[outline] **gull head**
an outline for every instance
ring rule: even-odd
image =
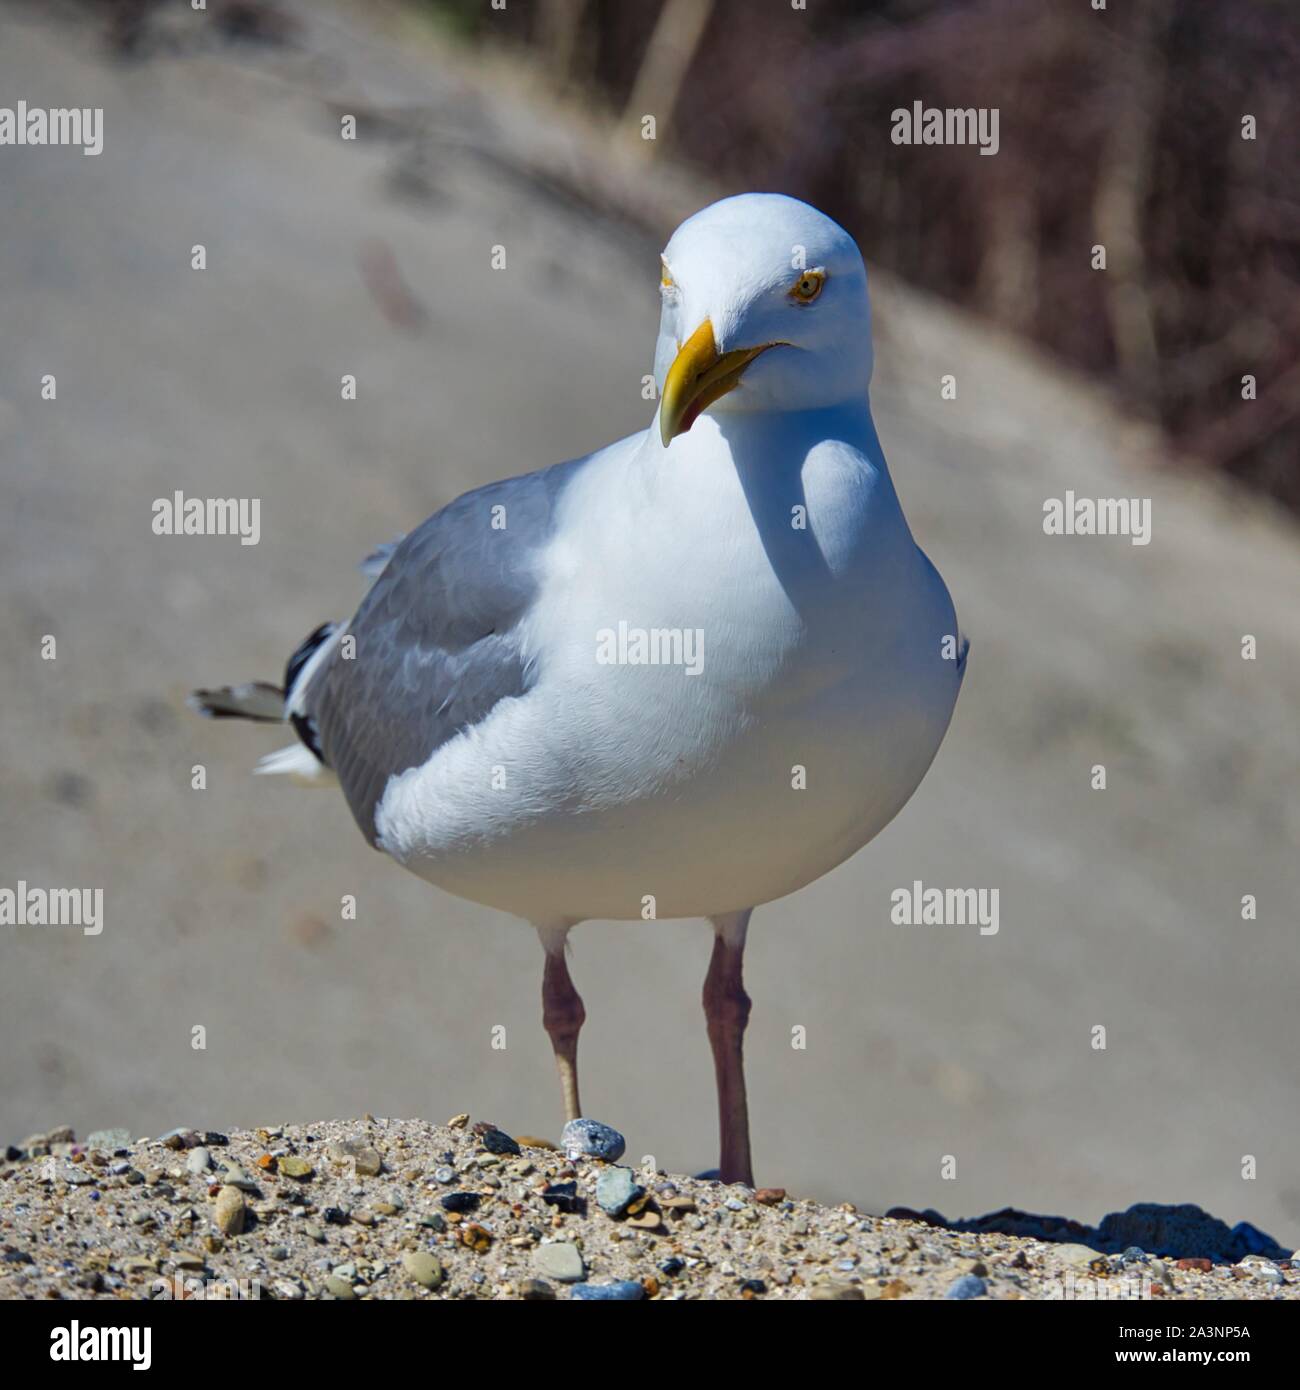
[[[659,423],[663,444],[690,429],[702,411],[794,411],[824,408],[865,397],[873,365],[866,269],[855,241],[840,226],[808,204],[780,194],[746,194],[719,201],[691,217],[676,230],[662,254],[661,289],[663,304],[655,367],[661,397]]]

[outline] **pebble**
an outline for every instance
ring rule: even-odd
[[[604,1284],[576,1283],[571,1287],[570,1298],[586,1301],[634,1301],[643,1300],[646,1296],[644,1287],[637,1281],[616,1281]]]
[[[584,1279],[586,1272],[585,1262],[577,1247],[569,1242],[553,1242],[541,1245],[534,1251],[532,1261],[536,1274],[560,1283],[576,1283]]]
[[[196,1175],[200,1175],[206,1172],[213,1166],[210,1152],[206,1147],[200,1146],[190,1151],[186,1161],[186,1167],[189,1173]]]
[[[341,1300],[355,1300],[357,1296],[351,1284],[335,1275],[330,1274],[324,1281],[326,1290],[335,1298]]]
[[[944,1296],[946,1299],[965,1300],[978,1298],[987,1294],[987,1286],[984,1278],[971,1274],[965,1274],[956,1279],[947,1289]]]
[[[616,1218],[623,1216],[631,1204],[644,1194],[645,1189],[637,1184],[632,1169],[619,1166],[612,1166],[601,1171],[596,1184],[596,1200],[601,1210],[611,1217]]]
[[[113,1128],[92,1131],[86,1140],[86,1147],[105,1150],[111,1152],[120,1148],[128,1148],[132,1143],[132,1135],[130,1130],[123,1128]]]
[[[243,1195],[237,1186],[230,1185],[222,1187],[217,1197],[213,1211],[213,1221],[224,1235],[236,1235],[244,1232],[247,1216],[247,1209]]]
[[[475,1125],[473,1132],[481,1144],[489,1153],[497,1155],[508,1154],[518,1157],[523,1153],[516,1140],[495,1126],[487,1124]]]
[[[244,1192],[256,1195],[261,1191],[258,1184],[242,1167],[236,1164],[231,1164],[223,1167],[219,1177],[220,1182]],[[147,1173],[146,1180],[150,1179]]]
[[[353,1167],[357,1176],[377,1176],[382,1170],[383,1163],[382,1156],[362,1139],[350,1139],[330,1144],[327,1149],[328,1156],[334,1163]]]
[[[278,1167],[281,1174],[290,1178],[302,1181],[310,1179],[314,1174],[314,1166],[305,1158],[294,1156],[282,1157],[278,1162]]]
[[[441,1207],[448,1212],[459,1213],[467,1213],[477,1210],[481,1201],[479,1194],[470,1192],[459,1191],[445,1194],[440,1200]]]
[[[824,1281],[815,1284],[810,1288],[809,1297],[811,1301],[861,1301],[864,1297],[862,1289],[856,1285],[840,1282]]]
[[[430,1290],[438,1288],[444,1280],[444,1271],[440,1262],[430,1253],[426,1251],[407,1252],[402,1259],[402,1264],[405,1271],[415,1282]]]
[[[626,1140],[617,1130],[600,1122],[584,1118],[580,1118],[567,1122],[561,1134],[561,1147],[567,1157],[571,1160],[587,1157],[597,1158],[612,1163],[622,1156],[626,1147]]]
[[[580,1213],[584,1205],[583,1199],[579,1197],[575,1181],[550,1183],[543,1191],[541,1197],[544,1204],[555,1207],[560,1211],[570,1214]]]
[[[527,1301],[550,1301],[555,1299],[555,1291],[544,1280],[529,1278],[522,1281],[519,1285],[520,1296]]]

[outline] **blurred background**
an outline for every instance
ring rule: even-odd
[[[475,1116],[554,1138],[560,1115],[538,996],[541,954],[526,927],[423,886],[366,848],[340,799],[247,775],[282,732],[196,721],[182,703],[193,685],[278,675],[305,632],[356,607],[361,557],[471,486],[585,452],[648,423],[660,248],[677,221],[718,196],[754,187],[805,196],[851,229],[873,268],[877,424],[914,531],[949,583],[974,651],[948,742],[915,799],[874,844],[825,880],[756,915],[748,958],[751,1105],[759,1180],[809,1196],[968,1215],[1007,1205],[1092,1220],[1135,1201],[1191,1201],[1295,1243],[1300,1236],[1295,1022],[1300,826],[1300,508],[1299,13],[1287,3],[920,3],[554,0],[173,4],[0,0],[0,103],[104,108],[104,152],[0,147],[0,644],[0,882],[104,888],[105,931],[0,927],[0,1141],[64,1123],[152,1132],[361,1115]],[[588,1007],[582,1062],[585,1103],[669,1169],[694,1172],[715,1162],[713,1087],[699,999],[710,935],[696,922],[580,927],[572,970]],[[890,892],[914,882],[999,889],[1001,931],[891,925]],[[1151,498],[1153,542],[1043,535],[1043,501],[1065,495]],[[261,542],[152,534],[152,504],[184,495],[261,498]],[[913,104],[999,108],[1000,150],[892,144],[891,111]]]

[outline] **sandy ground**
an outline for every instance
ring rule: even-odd
[[[540,951],[526,928],[427,888],[366,848],[340,799],[247,775],[281,734],[193,720],[182,701],[192,685],[278,675],[287,652],[319,621],[348,614],[362,591],[354,562],[471,485],[575,455],[642,426],[656,319],[657,247],[688,196],[670,170],[630,178],[665,224],[646,231],[592,211],[531,170],[535,150],[593,179],[605,166],[578,158],[596,136],[412,38],[383,37],[319,3],[293,50],[194,45],[120,64],[59,7],[0,4],[0,91],[36,104],[104,107],[105,152],[0,148],[0,584],[0,882],[103,888],[106,926],[93,938],[70,928],[0,927],[0,1139],[66,1125],[159,1134],[195,1115],[226,1129],[333,1114],[447,1115],[460,1103],[555,1139],[559,1103],[539,1014]],[[880,1213],[896,1204],[960,1217],[1009,1205],[1093,1222],[1136,1201],[1191,1202],[1294,1243],[1300,1231],[1295,1052],[1300,550],[1293,525],[1231,495],[1158,469],[1148,441],[1073,377],[877,276],[875,411],[917,537],[945,574],[974,649],[949,740],[915,799],[874,845],[818,884],[756,915],[748,958],[751,1102],[759,1182]],[[580,927],[572,966],[589,1011],[582,1047],[583,1097],[663,1170],[696,1172],[716,1162],[712,1080],[698,999],[710,940],[699,923]],[[1065,493],[1153,499],[1153,542],[1043,535],[1042,502]],[[261,542],[154,536],[151,504],[175,493],[261,498]],[[914,882],[1000,891],[1000,930],[890,924],[890,892]],[[366,112],[357,143],[338,139],[339,111]],[[339,400],[341,374],[358,375],[359,399]],[[193,244],[207,246],[207,271],[189,269]],[[1258,638],[1258,661],[1240,659],[1244,633]],[[489,269],[494,244],[508,247],[508,269]]]
[[[512,1135],[463,1113],[446,1124],[382,1119],[262,1128],[254,1132],[181,1131],[132,1143],[111,1134],[91,1135],[85,1147],[58,1133],[34,1137],[0,1166],[0,1298],[302,1299],[778,1299],[847,1301],[955,1299],[1117,1301],[1300,1298],[1300,1282],[1289,1251],[1250,1252],[1225,1228],[1193,1210],[1111,1218],[1100,1231],[1058,1228],[1045,1241],[999,1228],[958,1232],[894,1213],[882,1219],[843,1203],[831,1208],[776,1189],[754,1189],[665,1174],[610,1147],[607,1161],[578,1146]]]

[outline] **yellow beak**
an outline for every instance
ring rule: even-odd
[[[665,379],[660,408],[660,427],[662,442],[666,448],[674,437],[689,430],[701,412],[737,386],[744,371],[755,358],[775,343],[718,354],[711,322],[707,317],[680,349]]]

